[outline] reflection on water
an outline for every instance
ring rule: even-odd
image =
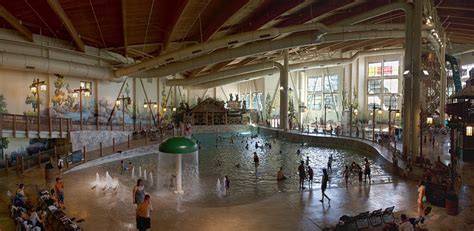
[[[363,167],[364,155],[348,149],[338,149],[317,147],[310,144],[302,146],[301,143],[294,143],[280,140],[267,136],[261,135],[252,139],[250,134],[235,134],[231,139],[231,133],[220,133],[218,137],[216,134],[197,134],[193,136],[202,144],[199,152],[197,176],[183,175],[185,193],[182,198],[183,203],[198,206],[215,206],[248,203],[267,197],[281,191],[298,191],[298,176],[297,171],[299,162],[309,157],[309,163],[315,173],[315,181],[313,185],[315,189],[319,188],[319,182],[322,174],[321,169],[327,166],[328,157],[332,154],[334,159],[332,166],[333,170],[330,174],[330,187],[343,187],[343,169],[345,165],[349,165],[354,161]],[[139,169],[147,169],[154,173],[155,184],[147,183],[147,191],[167,199],[172,197],[170,195],[161,193],[173,183],[169,173],[164,173],[158,169],[158,162],[159,158],[157,153],[124,160],[131,163]],[[120,169],[118,163],[109,163],[101,166],[119,179],[121,185],[133,186],[136,182],[131,178],[132,170],[126,174],[119,174]],[[369,158],[371,165],[372,180],[378,181],[391,178],[382,168]],[[229,196],[223,197],[216,190],[216,181],[220,179],[219,184],[224,184],[223,179],[225,175],[229,176],[230,182],[230,189]],[[276,174],[281,165],[288,179],[282,183],[277,183]],[[255,151],[259,157],[259,166],[255,167],[253,157]],[[255,148],[255,141],[262,147],[267,142],[270,146]],[[355,174],[350,180],[357,181],[357,177]],[[161,180],[165,174],[167,180]],[[190,168],[190,166],[183,165],[183,168]],[[300,148],[300,154],[296,153]]]

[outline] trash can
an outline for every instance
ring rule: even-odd
[[[55,175],[55,171],[54,167],[51,163],[47,163],[45,166],[45,179],[46,181],[54,179]]]
[[[446,211],[448,215],[452,215],[453,216],[457,215],[459,211],[458,206],[458,197],[456,193],[451,191],[452,192],[448,192],[446,196],[446,202],[445,207],[446,205]]]

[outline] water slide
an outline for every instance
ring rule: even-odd
[[[455,91],[458,92],[462,90],[461,77],[460,68],[457,60],[454,56],[448,55],[446,53],[445,58],[447,62],[449,62],[450,65],[453,73],[453,78],[455,87]]]

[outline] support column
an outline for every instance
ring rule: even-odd
[[[446,99],[447,83],[447,79],[445,67],[446,63],[445,57],[446,51],[446,45],[444,44],[446,40],[446,33],[443,33],[443,38],[442,42],[443,44],[441,47],[440,74],[440,122],[444,128],[445,122],[445,113]]]
[[[132,78],[132,85],[133,97],[132,101],[133,105],[133,125],[135,131],[136,129],[137,111],[137,93],[136,82],[136,78]],[[124,101],[121,103],[125,103]]]
[[[304,99],[306,98],[304,93],[306,89],[304,88],[304,84],[306,75],[305,71],[299,71],[298,81],[298,91],[299,95],[298,99],[298,120],[300,124],[300,128],[302,132],[304,131],[304,127],[303,116],[304,112],[302,106],[303,106],[307,105],[304,103],[305,101]]]
[[[412,55],[413,59],[413,74],[411,108],[411,147],[412,159],[414,159],[420,155],[420,140],[419,138],[421,130],[420,123],[421,101],[420,99],[421,83],[421,66],[422,44],[422,0],[415,0],[415,6],[413,16],[413,39],[412,41],[413,51]]]
[[[284,59],[283,72],[281,72],[280,77],[280,128],[284,130],[288,130],[288,50],[284,50]]]
[[[182,188],[182,155],[180,154],[179,153],[176,157],[176,189],[175,193],[178,194],[183,194],[184,192]]]
[[[405,23],[406,27],[405,44],[404,69],[404,73],[408,73],[403,75],[403,105],[402,109],[403,125],[403,148],[402,152],[404,157],[408,157],[410,155],[411,131],[411,110],[412,88],[412,84],[413,68],[412,64],[413,32],[413,18],[412,7],[410,10],[406,12],[406,16]],[[409,4],[410,8],[413,5]]]

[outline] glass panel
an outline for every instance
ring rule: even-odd
[[[245,94],[245,105],[247,109],[250,109],[250,94],[246,93],[248,94]]]
[[[372,110],[375,105],[376,108],[380,108],[381,104],[381,97],[379,96],[368,96],[368,110]]]
[[[322,77],[312,77],[308,78],[308,91],[310,92],[314,91],[318,92],[322,91]]]
[[[338,104],[338,97],[337,95],[329,94],[325,94],[324,98],[325,102],[325,105],[329,106],[333,109],[335,109]]]
[[[376,63],[369,63],[368,66],[368,76],[371,77],[381,76],[382,63],[378,62]]]
[[[384,102],[383,109],[388,111],[391,105],[391,109],[398,109],[398,96],[394,95],[384,95]]]
[[[368,80],[368,93],[371,94],[376,94],[381,93],[381,84],[382,80],[378,80],[370,79],[372,80]]]
[[[321,110],[322,106],[322,99],[321,95],[315,95],[311,94],[309,95],[308,96],[308,108],[312,110]]]
[[[324,79],[324,91],[327,92],[337,92],[338,90],[338,77],[337,75],[333,75],[331,76],[325,76]]]
[[[388,61],[384,62],[384,69],[383,67],[384,76],[390,76],[399,75],[399,61]]]
[[[398,93],[398,79],[385,79],[384,82],[384,93]]]

